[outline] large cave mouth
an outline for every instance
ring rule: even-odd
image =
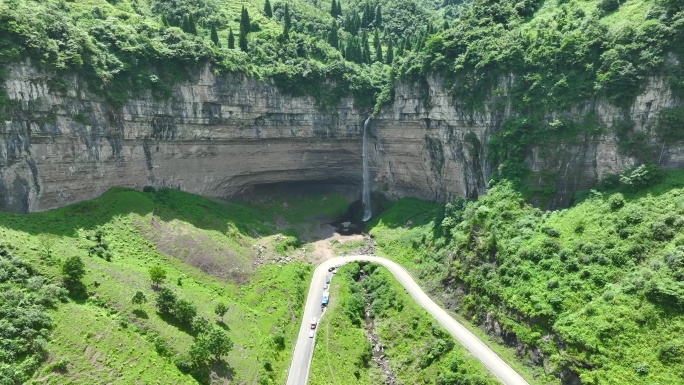
[[[339,194],[345,197],[349,203],[359,199],[361,195],[361,185],[348,180],[327,179],[325,180],[302,180],[282,182],[265,183],[250,185],[243,189],[240,194],[235,197],[240,200],[249,200],[261,196],[288,196],[311,195],[320,195]]]

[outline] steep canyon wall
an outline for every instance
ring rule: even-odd
[[[65,79],[66,91],[51,90],[49,77],[26,61],[9,67],[3,83],[9,97],[16,104],[9,119],[0,123],[0,210],[17,212],[40,211],[95,197],[114,185],[139,189],[146,185],[172,187],[207,196],[233,197],[287,183],[331,186],[352,195],[361,190],[363,122],[369,112],[356,109],[352,99],[342,99],[335,108],[317,109],[314,98],[285,95],[271,84],[237,76],[216,77],[206,66],[189,82],[177,85],[171,99],[162,101],[146,96],[134,98],[119,107],[110,106],[75,77]],[[442,78],[432,77],[418,83],[402,82],[395,87],[394,98],[371,122],[370,164],[374,190],[391,197],[410,196],[444,201],[455,195],[472,197],[483,194],[492,171],[487,159],[487,141],[513,109],[505,94],[489,101],[478,112],[468,111],[446,91]],[[527,162],[532,170],[546,176],[538,182],[556,188],[548,206],[562,206],[576,189],[589,187],[605,174],[618,172],[636,161],[619,152],[615,134],[608,129],[599,136],[581,137],[531,149]],[[677,105],[663,79],[653,79],[628,111],[636,130],[649,131],[662,107]],[[591,101],[574,113],[579,116],[594,113],[608,128],[617,118],[624,118],[625,112],[601,101]],[[684,162],[684,150],[676,146],[663,147],[659,159],[664,167],[681,167]],[[502,89],[509,88],[512,78],[502,79]]]

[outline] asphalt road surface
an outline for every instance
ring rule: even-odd
[[[374,256],[360,255],[332,258],[325,261],[315,269],[307,298],[299,334],[293,353],[287,379],[287,385],[305,385],[308,379],[309,369],[313,353],[315,338],[309,337],[312,316],[320,319],[322,313],[321,302],[326,276],[333,276],[327,271],[331,267],[357,261],[366,261],[379,264],[388,269],[418,303],[428,311],[452,335],[497,378],[506,385],[529,385],[526,381],[495,353],[466,328],[450,316],[424,293],[403,267],[387,259]]]

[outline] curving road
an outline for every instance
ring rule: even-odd
[[[313,275],[304,311],[299,334],[293,353],[287,379],[287,385],[306,385],[315,342],[315,338],[309,338],[311,317],[321,318],[322,312],[320,303],[326,276],[330,275],[328,269],[336,265],[359,261],[373,262],[381,265],[388,269],[417,302],[423,307],[444,327],[474,356],[496,377],[505,385],[529,385],[522,377],[509,366],[495,353],[466,328],[450,316],[424,293],[403,267],[387,259],[374,256],[359,255],[332,258],[325,261],[316,268]]]

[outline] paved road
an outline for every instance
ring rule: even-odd
[[[328,269],[333,266],[358,261],[364,261],[376,263],[384,266],[391,272],[417,302],[423,307],[443,326],[474,356],[482,362],[487,369],[503,383],[507,385],[529,385],[524,379],[465,327],[451,317],[424,293],[403,267],[387,259],[374,256],[360,255],[331,258],[317,267],[314,272],[304,310],[304,314],[298,338],[294,349],[286,385],[306,385],[308,377],[315,339],[309,337],[310,323],[312,317],[320,318],[322,313],[320,303],[326,276],[330,276]]]

